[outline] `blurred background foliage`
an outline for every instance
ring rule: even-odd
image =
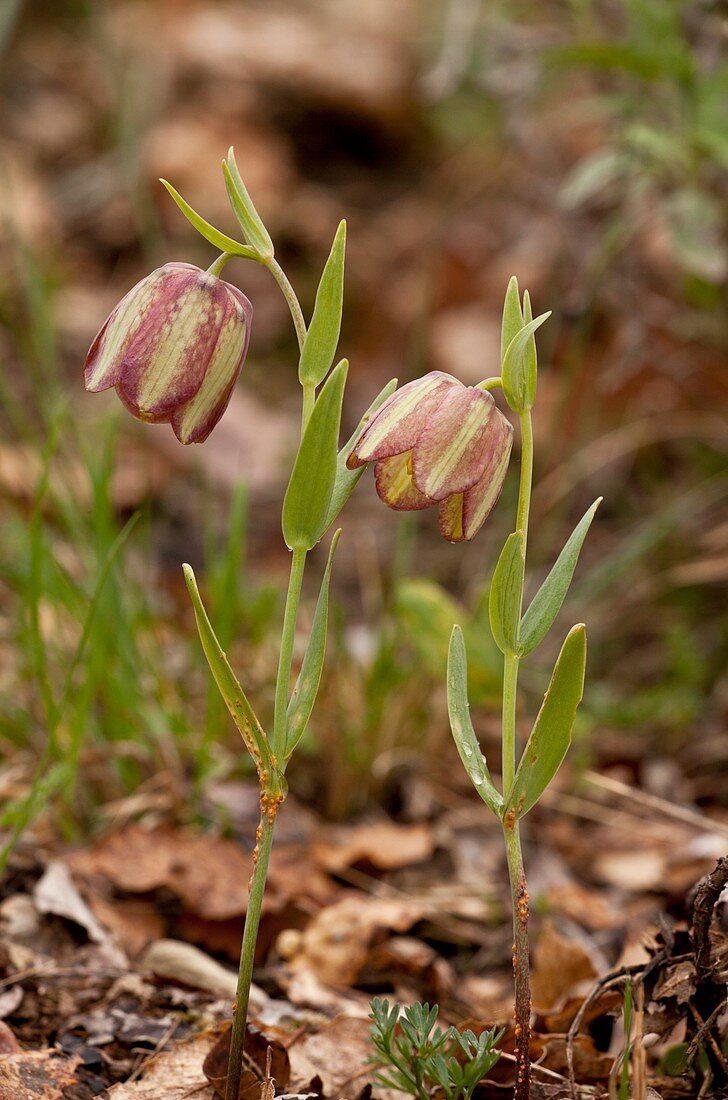
[[[561,625],[586,618],[590,639],[589,685],[567,784],[589,763],[669,797],[726,804],[725,753],[728,546],[726,446],[728,225],[728,12],[720,0],[459,0],[215,2],[211,0],[6,0],[0,11],[2,117],[0,161],[0,731],[2,823],[11,840],[48,805],[68,836],[143,812],[215,817],[215,786],[246,766],[198,649],[179,569],[183,559],[197,567],[218,633],[261,712],[270,714],[286,554],[280,538],[278,510],[297,412],[295,341],[284,304],[264,272],[238,262],[225,273],[253,299],[255,316],[249,363],[226,418],[205,446],[182,451],[166,427],[146,428],[124,416],[112,395],[87,397],[79,373],[87,346],[114,302],[151,267],[172,258],[208,265],[213,257],[155,181],[165,175],[210,222],[232,230],[218,161],[230,145],[307,309],[336,224],[346,215],[350,239],[342,350],[353,362],[345,416],[349,430],[384,381],[442,368],[471,384],[496,370],[502,298],[511,273],[553,317],[541,333],[532,563],[535,584],[592,498],[604,494]],[[453,548],[440,542],[430,513],[403,517],[384,512],[367,478],[347,508],[334,583],[335,607],[325,688],[291,786],[335,818],[355,813],[377,798],[405,816],[418,773],[444,782],[443,760],[452,754],[441,688],[447,641],[454,620],[468,633],[475,721],[486,751],[496,753],[499,661],[487,628],[487,586],[494,555],[513,519],[515,469],[497,509],[473,545]],[[524,667],[524,698],[537,705],[553,653]]]

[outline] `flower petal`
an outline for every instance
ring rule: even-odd
[[[463,542],[465,538],[463,530],[463,493],[452,494],[439,503],[439,525],[442,536],[451,543]]]
[[[182,444],[204,441],[218,422],[227,407],[244,362],[249,344],[252,307],[248,300],[239,290],[224,283],[229,293],[228,314],[220,330],[218,342],[197,393],[185,404],[176,409],[171,418],[172,428]]]
[[[126,348],[139,328],[144,322],[146,315],[153,306],[155,296],[166,271],[164,267],[156,270],[136,284],[120,301],[109,316],[95,338],[88,352],[84,366],[85,387],[90,392],[99,392],[117,384]]]
[[[191,399],[200,387],[216,350],[222,329],[229,312],[229,296],[222,282],[211,275],[200,271],[194,273],[171,273],[157,290],[153,304],[126,348],[119,374],[117,389],[124,403],[143,420],[167,419],[177,407]]]
[[[491,438],[494,415],[497,411],[492,396],[486,392],[471,387],[449,390],[429,418],[413,449],[413,478],[416,485],[425,495],[439,501],[454,493],[463,492],[479,481],[489,461],[498,437]]]
[[[463,537],[468,541],[473,538],[499,499],[503,486],[510,458],[513,438],[513,429],[509,422],[498,412],[500,433],[498,445],[492,453],[490,461],[480,480],[463,495],[462,516]]]
[[[347,459],[347,468],[354,469],[372,461],[400,454],[411,449],[422,431],[428,419],[450,389],[465,390],[461,382],[442,372],[436,371],[407,384],[393,394],[382,406],[375,417],[370,421]]]
[[[436,503],[420,492],[413,483],[411,473],[411,452],[404,453],[377,461],[374,471],[376,489],[380,499],[392,509],[404,511],[425,509]]]

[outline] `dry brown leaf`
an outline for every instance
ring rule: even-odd
[[[85,902],[72,879],[67,866],[60,860],[52,860],[34,889],[34,898],[36,907],[40,913],[58,916],[71,921],[84,929],[91,941],[100,944],[109,944],[109,937]]]
[[[21,1047],[10,1027],[4,1021],[0,1020],[0,1057],[5,1057],[6,1055],[21,1052]],[[21,1001],[22,999],[22,990],[21,992]]]
[[[64,1057],[52,1050],[38,1051],[4,1054],[0,1060],[0,1100],[57,1100],[63,1094],[63,1090],[74,1083],[76,1079],[75,1071],[80,1059]]]
[[[335,874],[346,868],[363,862],[381,870],[390,870],[409,866],[427,859],[433,853],[434,843],[431,829],[424,824],[400,825],[390,821],[379,821],[336,829],[328,828],[324,838],[314,843],[314,857],[328,871]]]
[[[208,1034],[202,1034],[187,1042],[174,1044],[171,1048],[150,1059],[139,1080],[113,1086],[108,1092],[109,1100],[191,1100],[214,1100],[214,1091],[207,1081],[203,1072],[203,1062],[212,1045],[212,1037]]]
[[[303,932],[299,952],[291,966],[310,969],[319,980],[335,986],[350,986],[354,983],[367,962],[371,946],[388,938],[391,932],[406,932],[427,913],[427,906],[419,901],[383,899],[351,894],[319,913]]]
[[[289,1056],[283,1041],[287,1036],[278,1028],[269,1025],[264,1029],[248,1023],[245,1040],[246,1064],[240,1081],[239,1100],[259,1100],[267,1076],[272,1076],[279,1091],[286,1091],[290,1078]],[[204,1074],[219,1096],[225,1098],[228,1062],[230,1051],[231,1027],[227,1027],[221,1034],[205,1058],[203,1066]],[[258,1069],[249,1068],[252,1062]]]
[[[596,968],[590,955],[582,944],[572,939],[568,939],[558,932],[551,921],[546,921],[536,946],[534,954],[534,967],[532,975],[532,993],[534,1010],[538,1012],[550,1012],[562,1005],[581,981],[592,981],[598,976]]]
[[[109,833],[89,851],[75,853],[68,861],[73,869],[82,874],[105,877],[119,890],[134,894],[145,893],[164,887],[176,894],[187,909],[209,920],[222,920],[245,913],[247,904],[247,884],[251,870],[251,863],[238,844],[231,840],[167,827],[148,830],[132,825],[122,830]]]
[[[365,1085],[372,1080],[372,1068],[367,1065],[367,1059],[372,1052],[370,1040],[371,1021],[359,1017],[341,1016],[335,1018],[330,1025],[294,1044],[289,1049],[292,1085],[305,1090],[316,1076],[322,1080],[324,1097],[356,1097]]]

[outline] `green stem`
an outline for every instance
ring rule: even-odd
[[[225,252],[222,252],[206,271],[215,277],[219,277],[227,262],[233,258],[233,254]]]
[[[241,951],[234,1017],[231,1037],[226,1090],[226,1100],[238,1100],[242,1067],[250,989],[253,971],[255,951],[274,829],[276,805],[268,805],[265,793],[261,797],[261,815],[253,858],[254,868],[251,880]]]
[[[531,1004],[529,963],[528,919],[529,901],[521,848],[518,822],[505,820],[504,834],[511,890],[513,921],[513,962],[515,993],[514,1005],[515,1027],[514,1051],[516,1060],[516,1079],[514,1091],[514,1100],[529,1100],[530,1086],[530,1026]]]
[[[290,282],[282,268],[276,259],[272,257],[264,262],[276,281],[289,307],[295,328],[300,351],[302,350],[306,335],[307,329],[300,303]]]
[[[506,801],[513,784],[516,767],[516,719],[517,685],[519,666],[519,659],[516,655],[507,653],[504,660],[502,713],[502,766],[503,794]]]
[[[525,557],[532,487],[533,467],[533,452],[534,446],[531,413],[528,411],[520,414],[521,442],[521,464],[516,529],[523,533]]]
[[[486,391],[491,391],[494,389],[502,388],[503,383],[501,376],[492,376],[478,383],[475,388]]]
[[[518,821],[512,810],[504,820],[504,835],[511,890],[513,922],[513,947],[516,1080],[513,1100],[528,1100],[530,1088],[530,1020],[531,1008],[528,931],[528,894],[523,862]],[[507,801],[515,776],[517,761],[517,740],[516,729],[519,656],[508,652],[504,658],[502,724],[502,768],[504,797]],[[522,533],[525,557],[528,532],[533,473],[533,433],[530,410],[520,414],[521,442],[521,460],[516,529]],[[522,603],[519,599],[516,611],[518,624],[521,617]]]
[[[273,741],[273,752],[280,766],[283,763],[285,753],[287,708],[296,624],[307,552],[306,550],[293,550],[287,594],[276,684]]]

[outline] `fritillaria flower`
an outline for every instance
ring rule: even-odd
[[[247,353],[253,306],[241,291],[212,274],[187,263],[169,263],[149,274],[126,294],[109,316],[91,345],[85,364],[85,383],[87,391],[96,392],[115,387],[120,400],[135,417],[149,423],[169,422],[181,443],[203,442],[218,422],[227,406]]]
[[[348,457],[347,466],[352,470],[373,460],[377,493],[382,501],[395,510],[417,510],[439,505],[440,530],[445,539],[453,543],[472,539],[497,501],[503,485],[511,452],[513,431],[510,424],[497,408],[490,393],[474,387],[468,387],[449,375],[435,371],[404,386],[387,400],[366,427]]]

